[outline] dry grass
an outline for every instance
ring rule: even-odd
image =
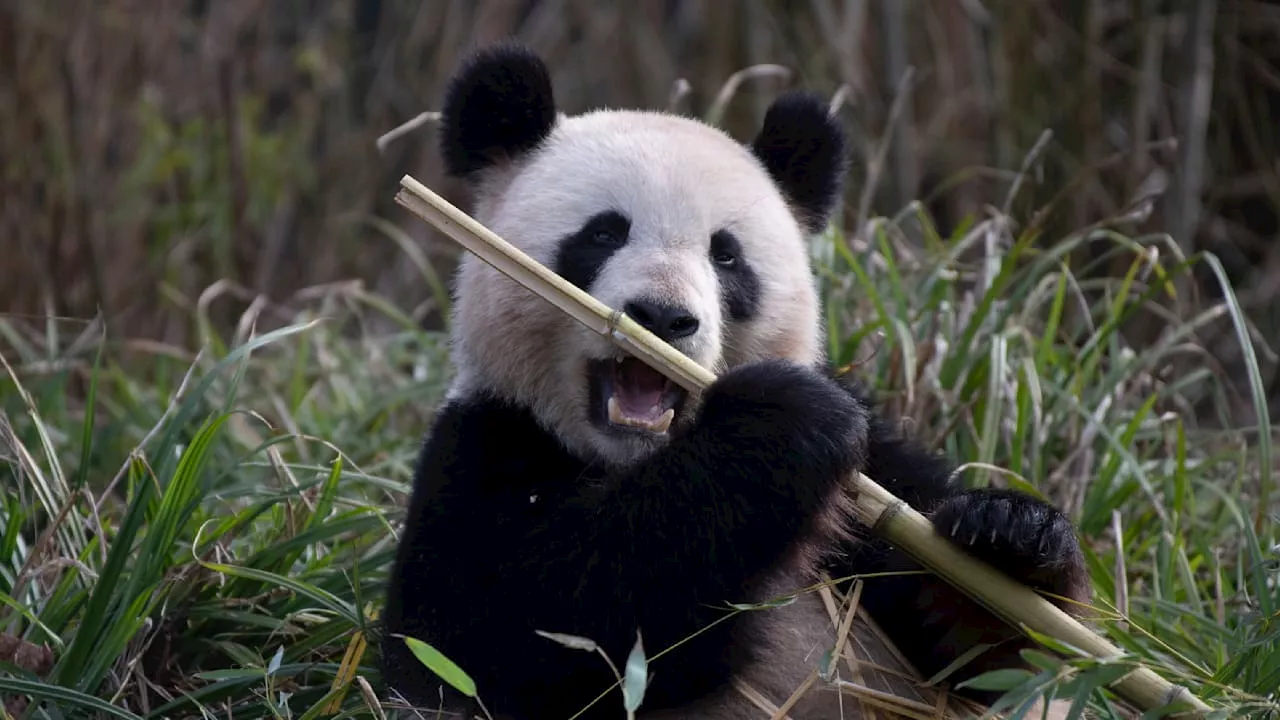
[[[385,130],[436,106],[444,79],[467,44],[515,34],[544,53],[554,67],[561,103],[573,110],[592,104],[666,105],[679,81],[686,83],[678,108],[707,113],[724,78],[746,65],[777,62],[792,70],[790,79],[832,94],[844,85],[842,109],[863,158],[880,160],[856,175],[850,195],[850,219],[897,212],[913,198],[926,196],[944,234],[989,205],[1002,206],[1012,170],[1046,127],[1054,131],[1033,180],[1022,187],[1013,210],[1041,207],[1062,191],[1062,201],[1038,221],[1051,237],[1127,211],[1126,233],[1169,231],[1187,254],[1201,247],[1218,253],[1264,338],[1279,334],[1280,245],[1274,243],[1280,184],[1273,110],[1280,107],[1280,15],[1258,0],[1223,0],[1211,25],[1194,21],[1208,0],[1166,6],[1146,0],[1019,0],[904,3],[866,0],[716,3],[457,0],[326,0],[306,7],[252,0],[194,4],[132,0],[60,0],[55,3],[8,3],[0,7],[0,98],[8,118],[0,128],[5,204],[0,230],[14,249],[0,268],[0,307],[10,314],[88,318],[101,311],[115,333],[180,345],[199,340],[188,310],[205,287],[222,280],[281,301],[302,288],[354,278],[435,326],[442,288],[404,258],[377,218],[391,218],[438,273],[448,271],[454,248],[395,210],[389,199],[401,174],[411,172],[451,198],[427,131],[400,138],[380,153],[376,141]],[[748,132],[783,79],[746,81],[724,113],[723,124],[738,135]],[[250,300],[226,297],[211,310],[212,320],[227,328]],[[1145,320],[1125,328],[1141,344],[1157,332]],[[1164,191],[1150,207],[1133,207],[1151,191]],[[1274,391],[1275,364],[1267,358],[1266,383]],[[907,96],[897,92],[908,71],[914,78]],[[892,144],[876,146],[886,127],[893,127]],[[1213,293],[1213,280],[1200,276],[1201,289]],[[1102,263],[1094,276],[1122,270]]]

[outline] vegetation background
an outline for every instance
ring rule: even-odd
[[[388,558],[415,448],[450,372],[442,336],[455,246],[393,204],[399,178],[408,172],[466,208],[461,188],[443,179],[430,123],[378,146],[383,133],[437,107],[445,80],[466,47],[512,35],[534,46],[552,65],[559,103],[571,113],[599,105],[665,107],[709,118],[744,139],[779,89],[804,85],[837,98],[857,153],[843,220],[815,244],[837,360],[858,363],[921,434],[974,467],[966,476],[1043,493],[1072,511],[1090,548],[1105,631],[1131,653],[1233,714],[1280,714],[1280,593],[1276,567],[1277,497],[1270,417],[1280,402],[1280,6],[1260,0],[819,0],[800,1],[374,0],[0,0],[0,609],[0,698],[9,712],[58,717],[314,716],[337,707],[361,716],[387,712],[365,680],[376,677],[363,635]],[[1088,699],[1092,713],[1118,712],[1091,680],[1113,670],[1076,664],[1076,685],[1063,665],[1018,679],[1023,695],[1062,689]]]

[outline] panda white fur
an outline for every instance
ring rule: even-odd
[[[804,93],[785,93],[769,108],[758,136],[747,146],[694,119],[654,112],[601,110],[570,117],[557,112],[548,70],[530,51],[506,42],[474,53],[460,66],[443,99],[441,141],[446,169],[475,188],[475,216],[513,244],[614,308],[620,308],[720,377],[696,402],[653,371],[472,256],[463,257],[456,282],[453,335],[457,380],[437,416],[421,455],[383,613],[382,667],[386,683],[420,707],[470,708],[409,654],[400,635],[428,641],[471,675],[493,717],[569,719],[614,683],[613,673],[598,655],[564,647],[534,631],[591,637],[620,666],[640,632],[649,655],[686,641],[653,662],[642,718],[764,718],[732,685],[742,678],[780,704],[820,660],[834,638],[829,614],[812,593],[779,610],[742,613],[720,623],[728,603],[756,602],[807,587],[823,569],[833,577],[918,568],[910,559],[853,526],[843,479],[858,468],[931,518],[942,533],[1030,586],[1085,602],[1090,588],[1073,527],[1056,509],[1015,493],[953,488],[948,464],[897,436],[858,387],[838,381],[825,366],[820,306],[806,252],[805,235],[823,229],[840,198],[846,140],[822,99]],[[927,678],[978,643],[997,643],[953,679],[1019,663],[1025,640],[941,580],[925,573],[866,579],[860,603]],[[857,704],[819,691],[789,713],[792,718],[857,717]],[[578,717],[623,717],[617,688]]]

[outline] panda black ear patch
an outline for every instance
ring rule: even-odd
[[[453,176],[468,177],[501,161],[517,157],[536,148],[550,133],[556,121],[556,110],[549,70],[541,59],[528,48],[512,42],[503,42],[478,51],[466,58],[448,83],[441,112],[440,129],[441,151],[446,171]]]
[[[814,233],[824,230],[840,198],[847,164],[845,134],[828,110],[828,104],[815,94],[795,91],[780,95],[768,109],[760,131],[750,147],[801,215],[802,224],[807,232]]]

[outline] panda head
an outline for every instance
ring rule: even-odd
[[[516,44],[500,44],[468,56],[449,83],[441,112],[441,149],[447,173],[465,179],[475,194],[474,216],[500,236],[612,308],[622,310],[695,361],[718,374],[738,364],[771,357],[812,364],[823,357],[821,310],[809,263],[806,235],[823,230],[839,199],[845,163],[845,138],[821,98],[799,93],[784,94],[770,106],[757,135],[748,146],[695,119],[660,112],[599,110],[571,117],[557,111],[548,70],[538,57]],[[582,458],[622,466],[641,459],[687,425],[695,407],[678,386],[476,258],[466,254],[461,261],[454,292],[453,353],[458,375],[450,396],[481,393],[530,408],[539,422]]]

